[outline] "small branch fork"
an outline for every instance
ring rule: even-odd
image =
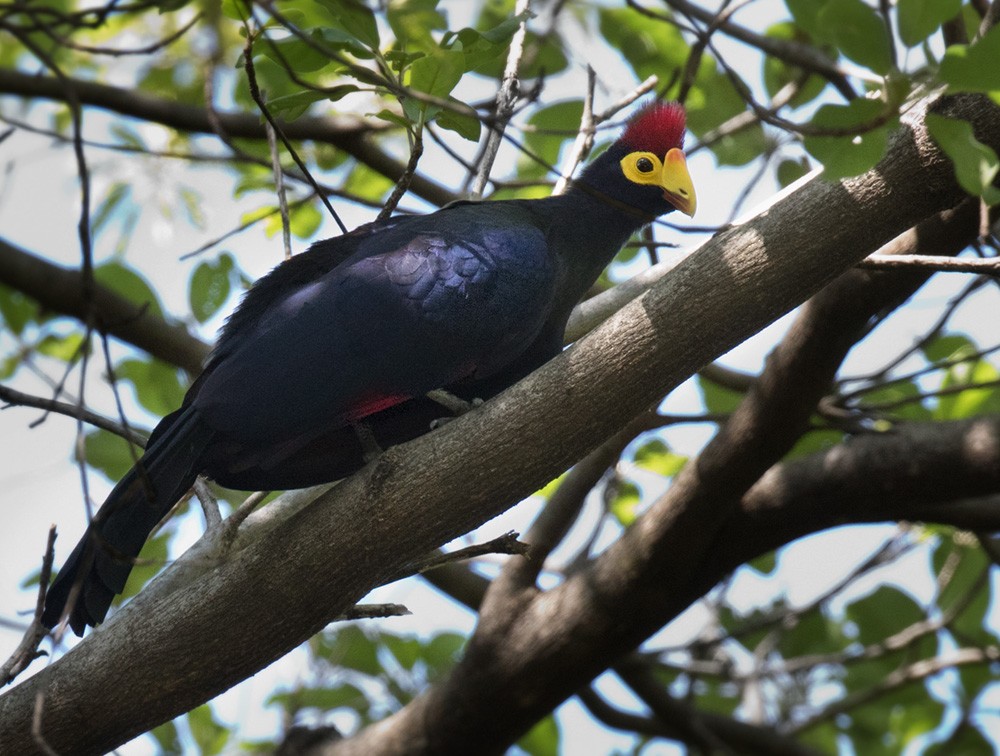
[[[512,116],[519,92],[518,72],[524,49],[524,41],[526,36],[527,16],[530,12],[531,0],[518,0],[514,10],[515,16],[522,16],[522,20],[512,39],[501,83],[496,99],[496,110],[495,119],[490,127],[484,152],[471,191],[472,198],[481,198],[483,194],[507,124]]]
[[[13,653],[0,668],[0,687],[6,686],[28,667],[33,660],[45,654],[37,649],[48,631],[40,622],[51,576],[54,559],[54,544],[57,536],[54,524],[49,531],[40,574],[36,604],[33,617],[20,643]]]

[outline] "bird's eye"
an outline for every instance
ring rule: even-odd
[[[653,171],[655,167],[653,161],[646,157],[642,157],[637,160],[635,165],[636,169],[642,173],[649,173]]]

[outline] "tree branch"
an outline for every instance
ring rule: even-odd
[[[82,104],[157,123],[185,132],[215,134],[208,112],[205,108],[184,104],[134,91],[76,79],[69,79]],[[395,181],[405,173],[405,165],[378,148],[369,136],[380,128],[360,117],[303,117],[291,122],[277,121],[285,135],[291,140],[313,140],[338,147],[375,171]],[[65,90],[56,78],[29,75],[0,67],[0,94],[13,94],[38,99],[65,101]],[[257,113],[217,112],[220,127],[230,137],[266,140],[266,131]],[[459,198],[454,192],[422,176],[413,176],[409,188],[415,194],[436,205],[442,205]]]
[[[95,326],[100,330],[138,347],[159,358],[195,374],[199,373],[210,347],[191,335],[184,326],[167,322],[149,312],[147,307],[134,304],[94,282],[92,304],[88,304],[84,295],[83,277],[80,271],[55,265],[35,256],[0,237],[0,282],[33,298],[47,309],[84,320],[88,306],[92,306]]]

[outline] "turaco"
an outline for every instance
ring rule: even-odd
[[[686,114],[680,105],[656,103],[635,114],[619,139],[589,164],[565,194],[543,199],[454,204],[428,215],[395,217],[316,244],[272,270],[251,288],[222,330],[216,347],[179,408],[156,425],[143,456],[113,489],[49,589],[42,622],[51,629],[66,615],[76,634],[104,619],[114,596],[121,592],[138,553],[151,531],[202,473],[226,487],[250,490],[293,489],[336,480],[362,467],[371,448],[365,438],[384,448],[424,434],[444,409],[426,394],[439,388],[467,401],[494,396],[561,351],[569,312],[633,233],[659,216],[676,209],[693,216],[697,201],[682,149]]]

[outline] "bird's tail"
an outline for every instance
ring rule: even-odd
[[[157,524],[192,485],[197,475],[199,458],[212,434],[192,408],[185,408],[165,418],[156,429],[143,456],[114,488],[89,525],[85,534],[64,564],[48,591],[41,623],[52,629],[68,610],[70,627],[80,636],[87,625],[96,625],[103,620],[115,595],[122,591],[143,544]]]

